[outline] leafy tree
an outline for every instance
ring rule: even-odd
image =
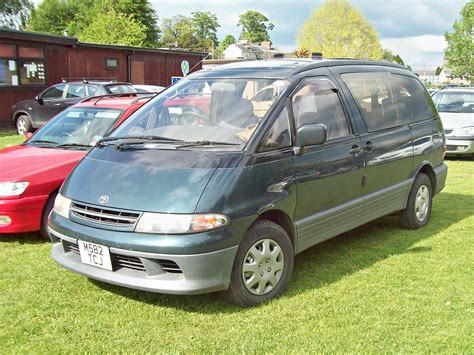
[[[445,51],[445,58],[450,69],[452,70],[455,77],[463,77],[468,80],[472,78],[474,74],[474,37],[473,33],[474,13],[474,0],[471,0],[463,7],[460,13],[461,19],[454,22],[453,27],[454,31],[450,33],[446,31],[445,36],[448,45]]]
[[[218,43],[217,34],[217,30],[220,26],[218,22],[216,14],[206,11],[207,12],[198,11],[196,12],[192,12],[192,20],[195,30],[197,38],[204,40],[211,41],[214,47],[217,47]]]
[[[403,59],[397,54],[395,54],[388,49],[383,49],[382,51],[382,55],[381,59],[382,59],[395,63],[405,66],[407,66],[406,65]]]
[[[382,48],[376,32],[373,26],[367,21],[359,10],[351,6],[348,0],[326,0],[319,8],[314,11],[300,29],[297,35],[297,43],[300,48],[306,48],[313,52],[322,52],[325,57],[344,57],[359,58],[382,59]]]
[[[113,7],[108,8],[108,9],[98,13],[93,19],[89,26],[77,35],[80,41],[105,44],[115,44],[133,46],[142,46],[146,39],[146,27],[130,16],[116,11]]]
[[[171,18],[163,20],[161,28],[163,35],[163,45],[176,44],[180,48],[196,51],[204,52],[209,51],[214,47],[214,36],[218,26],[217,19],[214,14],[209,13],[197,12],[192,17],[188,17],[181,15],[177,15]],[[202,19],[209,16],[212,23],[206,25],[201,23]]]
[[[254,43],[259,43],[270,40],[270,36],[268,31],[273,29],[274,26],[269,20],[266,16],[259,12],[255,11],[248,11],[239,16],[239,20],[237,26],[242,26],[242,31],[239,38],[245,40],[249,40]]]
[[[148,0],[83,0],[79,1],[75,0],[43,0],[32,12],[27,26],[28,30],[62,35],[65,31],[69,36],[78,36],[88,28],[96,18],[97,14],[107,12],[112,9],[116,13],[132,19],[137,23],[144,27],[146,36],[142,46],[154,47],[158,45],[160,32],[157,26],[157,17]],[[111,21],[111,23],[118,24],[123,21],[123,17],[118,21]],[[124,30],[119,28],[117,31]]]
[[[0,28],[5,27],[15,29],[22,29],[25,25],[28,19],[30,11],[33,7],[33,6],[30,0],[0,0]]]

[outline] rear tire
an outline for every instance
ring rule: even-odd
[[[294,253],[290,238],[283,228],[277,224],[269,221],[257,221],[246,233],[240,245],[234,262],[229,289],[224,294],[227,301],[240,307],[251,307],[279,296],[288,287],[293,269]]]
[[[42,239],[48,240],[50,239],[48,231],[48,217],[54,206],[54,202],[56,197],[58,193],[56,192],[52,194],[51,194],[47,201],[43,210],[41,221],[40,231],[40,235]]]
[[[33,132],[33,127],[31,121],[31,120],[28,115],[21,115],[17,118],[16,122],[16,126],[17,132],[20,135],[24,135],[29,132]]]
[[[399,219],[402,227],[408,229],[417,229],[425,226],[428,222],[431,213],[432,205],[432,186],[431,181],[427,175],[421,172],[416,178],[409,195],[406,209],[400,212]]]

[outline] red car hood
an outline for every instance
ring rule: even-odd
[[[64,179],[72,168],[87,152],[61,149],[55,149],[26,146],[14,146],[0,150],[0,181],[29,181],[41,176],[41,180],[45,179],[45,175],[52,175],[53,179]]]

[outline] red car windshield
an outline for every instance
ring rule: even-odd
[[[72,107],[60,113],[34,134],[27,142],[27,144],[40,145],[55,145],[84,146],[86,147],[94,145],[96,141],[100,140],[106,133],[108,133],[118,120],[124,111],[118,109],[114,109],[99,107]]]

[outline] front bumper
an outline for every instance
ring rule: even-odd
[[[448,136],[446,136],[446,154],[449,155],[467,155],[474,154],[474,139],[455,139]]]
[[[172,255],[138,252],[116,248],[110,248],[114,269],[111,271],[81,263],[77,248],[77,240],[61,234],[49,228],[50,235],[53,242],[52,257],[58,264],[72,271],[97,280],[125,287],[153,292],[185,295],[205,293],[228,289],[233,263],[237,250],[237,246],[214,252],[192,255]]]
[[[37,231],[40,229],[42,213],[47,200],[49,196],[40,196],[12,199],[8,199],[0,200],[0,216],[5,216],[10,218],[11,222],[7,224],[0,224],[0,233],[20,233]]]

